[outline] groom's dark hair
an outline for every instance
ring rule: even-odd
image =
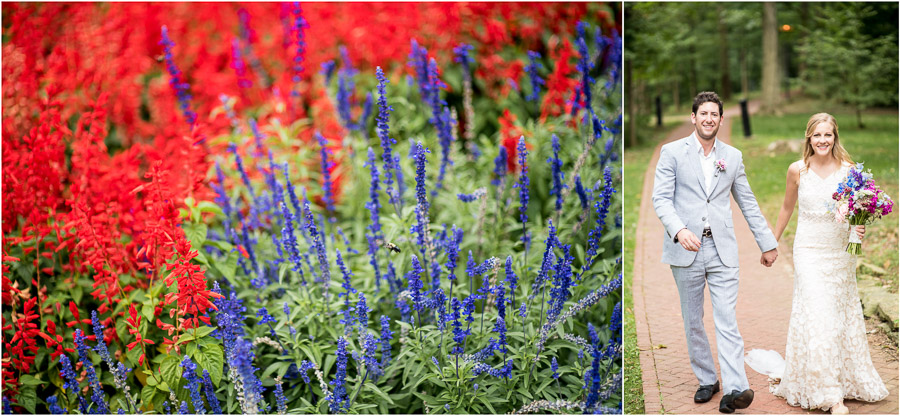
[[[723,109],[723,103],[715,92],[706,91],[704,92],[700,92],[694,99],[692,107],[692,113],[696,114],[699,106],[705,103],[710,102],[716,103],[718,105],[720,117],[722,115]]]

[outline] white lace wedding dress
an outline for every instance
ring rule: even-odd
[[[827,209],[832,202],[831,196],[848,172],[848,166],[844,166],[825,179],[808,169],[801,171],[798,190],[799,212],[793,254],[795,274],[792,307],[781,382],[770,387],[772,394],[785,398],[788,404],[809,409],[829,409],[843,399],[852,399],[872,402],[882,400],[888,395],[888,391],[874,367],[869,353],[864,320],[856,282],[856,257],[845,252],[850,232],[847,223],[837,223]]]

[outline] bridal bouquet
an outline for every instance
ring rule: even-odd
[[[839,185],[832,197],[836,202],[833,209],[836,221],[841,222],[847,221],[851,226],[871,224],[876,220],[892,212],[894,203],[890,197],[875,184],[871,170],[864,171],[862,162],[851,168],[846,178]],[[856,233],[851,230],[847,252],[856,255],[861,253],[861,241]]]

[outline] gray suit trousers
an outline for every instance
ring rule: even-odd
[[[719,258],[713,238],[703,237],[700,251],[691,265],[686,267],[671,266],[678,289],[685,332],[692,368],[701,385],[711,385],[717,381],[716,371],[707,335],[703,324],[704,310],[704,289],[708,283],[713,309],[719,364],[722,372],[723,390],[727,394],[734,390],[742,391],[750,388],[744,366],[744,343],[737,324],[735,311],[739,281],[739,268],[725,266]]]

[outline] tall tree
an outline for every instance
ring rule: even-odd
[[[777,113],[780,99],[779,88],[780,76],[778,54],[778,33],[776,7],[775,2],[765,2],[763,6],[762,26],[763,38],[762,46],[763,52],[763,57],[761,109],[762,113],[770,114]]]
[[[716,16],[719,39],[720,84],[721,83],[719,92],[723,100],[729,100],[731,97],[731,82],[729,66],[729,51],[730,45],[728,41],[728,28],[726,22],[726,9],[721,3],[717,3],[717,16]]]

